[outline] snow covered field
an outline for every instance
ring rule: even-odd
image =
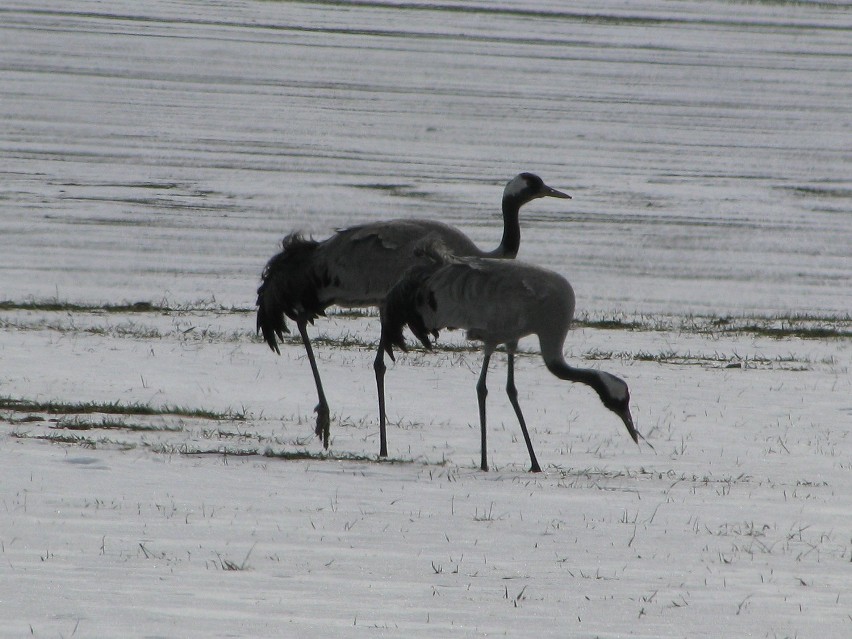
[[[849,637],[852,622],[852,7],[830,3],[654,2],[631,3],[230,2],[10,2],[0,11],[0,637],[281,637]],[[565,344],[568,361],[614,372],[629,383],[637,425],[654,447],[632,445],[623,427],[587,388],[558,381],[542,367],[534,341],[523,342],[516,382],[544,474],[530,475],[523,440],[504,392],[505,357],[495,356],[489,381],[489,473],[480,473],[475,386],[481,357],[456,334],[442,335],[443,351],[403,355],[388,371],[390,461],[380,461],[372,359],[378,328],[374,315],[336,313],[317,324],[318,352],[333,415],[330,455],[313,436],[314,387],[301,344],[288,339],[277,358],[255,337],[252,308],[260,271],[285,232],[298,228],[320,237],[345,224],[396,217],[434,217],[458,225],[486,248],[500,241],[499,201],[504,182],[521,170],[531,170],[575,199],[535,201],[523,209],[521,258],[557,269],[576,287],[580,322]]]

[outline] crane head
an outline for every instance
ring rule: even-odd
[[[503,199],[518,199],[522,204],[538,198],[547,197],[554,197],[564,199],[572,199],[569,194],[559,191],[545,184],[540,177],[531,173],[525,172],[518,175],[507,184],[504,190]]]
[[[634,442],[638,444],[639,434],[634,425],[629,406],[630,395],[627,384],[621,379],[603,371],[598,371],[597,376],[601,383],[593,385],[604,405],[621,418]]]

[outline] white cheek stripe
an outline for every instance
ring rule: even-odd
[[[526,180],[520,176],[515,176],[507,185],[504,191],[504,197],[513,197],[518,195],[528,187]]]
[[[626,385],[622,382],[613,376],[605,373],[601,373],[601,377],[611,397],[615,398],[616,400],[623,401],[625,397],[625,393]]]

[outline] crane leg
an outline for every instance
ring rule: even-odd
[[[314,354],[307,332],[306,321],[298,321],[297,324],[311,367],[318,395],[318,403],[315,409],[317,416],[315,432],[317,436],[321,437],[325,449],[329,448],[330,426],[329,408],[326,400]]]
[[[380,429],[380,457],[387,457],[386,418],[385,393],[384,390],[384,378],[386,370],[386,366],[384,362],[384,352],[382,344],[380,342],[374,362],[374,368],[376,379],[379,407]]]
[[[488,392],[486,384],[486,379],[489,362],[493,349],[486,347],[484,355],[482,370],[476,387],[478,400],[481,434],[481,470],[488,471],[486,437],[486,399]]]
[[[506,391],[511,404],[515,412],[521,427],[531,461],[530,472],[542,472],[537,460],[521,409],[517,399],[518,394],[514,381],[514,354],[511,350],[508,355],[508,367]]]

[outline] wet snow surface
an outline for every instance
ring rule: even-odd
[[[852,9],[848,4],[792,2],[495,3],[85,2],[13,3],[0,6],[0,596],[0,636],[404,637],[848,637],[852,632],[852,338]],[[443,351],[403,355],[388,371],[390,462],[380,462],[372,359],[378,328],[375,316],[334,314],[313,330],[332,413],[332,448],[327,456],[313,435],[314,386],[299,340],[288,340],[277,358],[254,336],[252,308],[260,271],[284,234],[297,228],[320,238],[349,223],[398,217],[431,217],[459,226],[484,248],[499,243],[502,186],[519,171],[533,171],[574,200],[538,200],[523,208],[521,259],[551,267],[571,279],[582,323],[568,338],[564,354],[575,365],[606,369],[629,382],[636,424],[654,447],[632,445],[621,424],[587,388],[558,381],[543,368],[530,339],[518,361],[517,385],[544,474],[528,474],[526,450],[504,390],[505,356],[495,355],[489,379],[489,473],[480,472],[475,386],[481,359],[456,333],[442,335]]]

